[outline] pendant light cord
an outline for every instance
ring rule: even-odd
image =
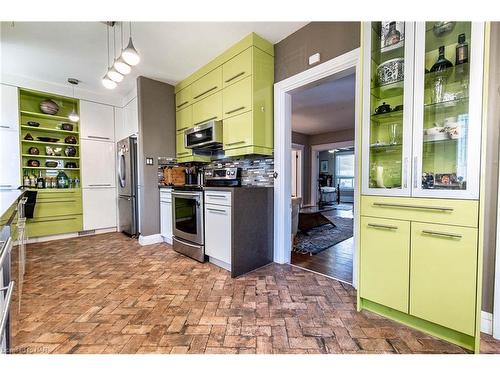
[[[107,27],[107,56],[107,63],[109,69],[109,55],[110,51],[109,40],[109,27],[107,24],[106,28]]]
[[[116,30],[114,26],[113,27],[113,61],[116,57]]]

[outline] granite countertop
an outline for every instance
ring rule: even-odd
[[[0,217],[2,217],[9,209],[13,204],[17,203],[17,202],[19,198],[24,192],[24,191],[16,189],[17,190],[0,190]]]

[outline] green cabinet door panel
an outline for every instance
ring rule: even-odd
[[[223,117],[224,119],[235,116],[242,113],[252,110],[252,77],[250,76],[228,87],[224,88],[223,93]]]
[[[476,282],[477,262],[477,229],[445,225],[419,223],[411,222],[411,263],[410,286],[410,314],[415,316],[469,335],[473,336],[475,331]]]
[[[176,112],[176,131],[178,132],[182,132],[192,127],[193,127],[192,114],[192,106],[187,106],[187,107],[180,110]]]
[[[177,158],[187,157],[192,155],[192,150],[190,149],[186,149],[185,147],[184,138],[184,134],[185,133],[181,132],[176,134],[176,154]]]
[[[361,273],[360,288],[361,297],[403,312],[408,313],[409,280],[410,246],[410,225],[409,221],[391,220],[368,217],[361,217],[360,260]]]
[[[223,141],[223,146],[224,150],[228,150],[252,145],[253,143],[252,111],[250,111],[224,120]]]
[[[176,110],[178,111],[185,108],[190,105],[192,104],[192,86],[190,85],[178,92],[177,91],[175,99],[176,105]]]
[[[192,97],[193,103],[200,100],[222,89],[222,66],[220,66],[213,70],[202,77],[195,81],[191,84],[192,90]]]
[[[83,224],[82,215],[62,215],[60,216],[56,216],[40,218],[28,219],[26,232],[28,237],[36,237],[67,233],[79,232],[83,230]]]
[[[213,120],[222,120],[222,92],[220,91],[193,104],[192,109],[192,118],[194,126]]]
[[[39,200],[37,200],[34,211],[34,218],[39,218],[55,216],[63,215],[82,214],[82,200],[80,196],[76,196],[77,197],[58,198]]]
[[[255,48],[250,47],[225,63],[223,65],[223,87],[226,87],[235,83],[246,77],[250,76],[252,73],[252,52]]]

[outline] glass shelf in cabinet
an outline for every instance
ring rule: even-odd
[[[404,91],[404,80],[394,82],[377,86],[373,86],[371,90],[371,94],[377,98],[381,99],[398,96],[402,95]]]
[[[452,45],[457,43],[458,35],[464,33],[466,36],[466,40],[470,40],[471,30],[471,22],[456,22],[453,30],[440,36],[436,36],[433,29],[435,22],[426,22],[426,53],[436,50],[441,46],[447,46]]]
[[[379,123],[383,123],[391,121],[400,120],[402,119],[403,114],[403,110],[396,110],[398,111],[393,111],[385,113],[377,114],[372,114],[371,117],[372,121]]]
[[[436,72],[429,72],[425,73],[425,82],[427,86],[438,77],[445,76],[446,78],[446,85],[450,85],[450,84],[463,81],[466,79],[468,80],[470,71],[469,67],[470,63],[465,63],[463,64],[455,65],[449,68]]]
[[[468,97],[462,97],[464,98],[459,98],[440,102],[432,103],[425,104],[424,107],[425,112],[445,111],[446,110],[455,109],[456,107],[460,107],[466,105],[468,105],[469,99]]]
[[[394,144],[374,144],[370,145],[370,150],[373,151],[377,152],[380,151],[388,151],[400,149],[402,146],[402,144],[401,143],[398,143]]]

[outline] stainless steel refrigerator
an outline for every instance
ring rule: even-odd
[[[129,137],[117,142],[118,166],[117,170],[118,176],[118,191],[119,231],[132,236],[138,236],[138,189],[137,166],[137,137]]]

